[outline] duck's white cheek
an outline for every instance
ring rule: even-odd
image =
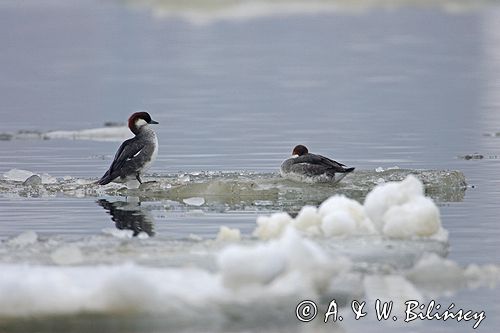
[[[147,123],[144,119],[138,119],[139,120],[136,120],[135,125],[138,129],[139,128],[143,126],[148,124]]]

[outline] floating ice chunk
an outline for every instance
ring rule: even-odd
[[[384,171],[385,170],[381,167],[377,167],[375,170],[375,172],[379,173]]]
[[[183,202],[188,205],[195,206],[201,206],[205,203],[205,199],[202,197],[193,197],[189,198],[183,199]]]
[[[204,238],[199,235],[198,235],[191,233],[188,235],[188,239],[195,241],[199,241],[197,242],[204,240],[202,239]]]
[[[479,266],[474,264],[470,264],[464,271],[464,274],[468,281],[471,287],[476,288],[482,286],[487,286],[494,289],[500,280],[500,267],[497,265],[489,265]]]
[[[183,174],[182,174],[178,176],[178,181],[182,184],[190,182],[191,179],[189,175]]]
[[[321,288],[328,284],[333,275],[350,268],[350,261],[343,258],[334,261],[326,255],[324,251],[316,244],[304,238],[292,227],[288,227],[279,239],[249,247],[247,246],[234,245],[226,248],[218,255],[217,260],[223,279],[224,284],[232,288],[238,288],[250,285],[265,285],[280,277],[286,278],[288,274],[299,274],[301,281],[305,283],[312,283],[313,287]]]
[[[280,249],[277,242],[260,244],[253,247],[231,246],[224,249],[217,257],[217,261],[223,277],[224,284],[230,287],[236,288],[250,284],[266,284],[270,282],[274,279],[286,269],[286,259],[284,254]]]
[[[286,252],[288,263],[288,270],[299,275],[299,280],[309,288],[320,291],[324,291],[328,289],[332,281],[332,277],[350,270],[352,265],[349,259],[342,257],[332,257],[327,255],[321,247],[309,240],[301,237],[294,229],[290,228],[285,233],[280,241]],[[293,282],[295,287],[297,282]]]
[[[42,179],[40,176],[36,175],[33,175],[29,177],[23,182],[24,187],[25,186],[36,186],[42,184]]]
[[[319,214],[323,217],[321,227],[326,236],[333,236],[353,234],[372,234],[376,232],[375,228],[369,218],[366,216],[364,207],[358,202],[341,195],[338,195],[331,197],[322,203],[319,208]]]
[[[343,195],[335,195],[324,201],[319,207],[319,213],[321,217],[323,217],[331,213],[339,211],[347,211],[358,219],[363,219],[366,217],[364,211],[363,206],[355,200],[347,198]]]
[[[233,229],[225,226],[221,226],[217,235],[216,240],[219,241],[240,241],[241,239],[241,234],[239,229],[235,228]]]
[[[321,234],[320,225],[321,227],[321,217],[318,212],[317,208],[313,206],[304,206],[300,211],[295,219],[293,219],[292,224],[295,228],[304,232],[309,235],[313,236]]]
[[[74,245],[65,245],[60,247],[51,253],[51,258],[54,263],[61,265],[68,265],[81,263],[83,260],[83,256],[81,251],[79,247]]]
[[[78,185],[88,185],[93,184],[96,182],[88,179],[77,178],[79,179],[76,179],[75,183]]]
[[[417,218],[412,218],[411,214],[418,212],[419,217],[430,219],[425,221],[428,225],[420,230],[423,235],[429,235],[432,229],[435,233],[439,228],[434,227],[440,225],[439,216],[439,211],[436,206],[434,210],[430,207],[435,204],[428,198],[428,202],[416,198],[424,198],[424,187],[421,181],[414,176],[410,175],[400,182],[391,182],[379,185],[372,190],[366,197],[364,205],[366,214],[372,221],[379,231],[384,231],[384,224],[390,219],[392,224],[385,230],[391,235],[395,237],[404,237],[402,231],[394,230],[398,225],[397,221],[402,221],[406,219],[411,219],[413,224],[421,221]],[[437,211],[438,219],[431,221]],[[415,231],[420,227],[411,225]],[[425,212],[419,212],[419,208],[425,209]],[[396,216],[396,212],[404,215]],[[386,214],[392,209],[393,213]],[[398,209],[397,207],[404,205],[404,207]]]
[[[280,236],[283,231],[293,219],[286,213],[276,213],[269,216],[259,216],[257,219],[257,226],[253,233],[253,234],[261,239],[266,240]]]
[[[44,184],[52,184],[57,183],[57,179],[47,174],[37,175],[31,171],[19,169],[12,169],[2,175],[6,180],[15,181],[25,182],[25,185],[34,185],[39,184],[38,181],[39,181],[36,177],[40,178],[40,182]]]
[[[34,175],[34,173],[30,171],[26,170],[18,169],[12,169],[4,173],[3,177],[7,180],[14,181],[19,181],[23,182],[27,180],[30,177]]]
[[[392,182],[375,187],[367,196],[364,206],[354,200],[341,195],[335,195],[323,202],[318,209],[311,206],[304,206],[294,220],[287,213],[277,213],[270,216],[260,216],[257,220],[257,226],[253,234],[262,239],[277,238],[288,225],[310,236],[322,235],[327,237],[353,235],[381,234],[396,238],[428,237],[440,241],[447,241],[447,233],[441,226],[439,210],[432,200],[424,196],[423,185],[418,179],[411,175],[401,182]]]
[[[148,233],[141,231],[143,232],[139,232],[136,237],[139,239],[147,239],[151,237],[147,234]]]
[[[324,217],[321,225],[321,229],[326,237],[330,237],[334,236],[349,235],[355,233],[356,229],[356,222],[351,215],[344,211],[337,211],[329,214]]]
[[[407,278],[419,286],[439,292],[446,290],[455,290],[460,289],[466,286],[466,278],[463,269],[455,262],[441,257],[435,254],[428,254],[421,258],[407,274]]]
[[[101,231],[105,234],[107,234],[117,238],[124,239],[132,238],[134,233],[134,231],[129,229],[123,229],[109,228],[105,228]]]
[[[72,131],[55,131],[44,133],[43,137],[50,139],[63,139],[84,140],[107,141],[122,141],[131,137],[130,131],[128,127],[122,126],[124,127],[109,127],[89,129],[80,130]]]
[[[221,285],[219,276],[200,269],[188,268],[154,268],[135,265],[113,265],[68,267],[0,264],[0,295],[0,317],[19,317],[33,315],[61,315],[83,313],[115,314],[120,313],[134,314],[155,313],[185,315],[184,320],[197,320],[196,308],[207,306],[224,297],[226,291]]]
[[[141,183],[136,179],[129,179],[124,183],[127,188],[132,190],[139,189],[141,187]],[[108,186],[112,183],[109,183],[109,184],[105,186]]]
[[[36,232],[32,231],[26,231],[9,240],[8,243],[9,245],[18,246],[24,246],[33,244],[37,242],[38,240],[38,236]]]
[[[415,197],[423,196],[423,185],[416,177],[409,175],[406,179],[400,182],[390,182],[386,184],[375,187],[367,196],[364,204],[367,214],[380,229],[383,224],[383,216],[390,207],[403,204]]]
[[[384,225],[383,226],[383,233],[388,236],[396,238],[409,238],[413,236],[422,237],[431,236],[439,230],[441,225],[439,211],[437,207],[431,199],[426,197],[417,197],[404,204],[397,206],[390,207],[383,216]]]
[[[43,184],[53,184],[57,183],[57,179],[54,177],[46,173],[40,175]]]
[[[441,226],[437,232],[428,238],[435,241],[440,242],[444,242],[442,243],[448,242],[449,236],[449,232]]]
[[[365,277],[363,282],[365,293],[370,304],[374,304],[377,299],[381,300],[383,302],[388,302],[392,301],[395,307],[402,307],[407,300],[416,300],[422,303],[423,297],[413,284],[402,276],[398,275],[371,275]]]

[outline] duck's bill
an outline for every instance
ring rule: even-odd
[[[150,124],[158,124],[160,123],[154,120],[151,120]]]

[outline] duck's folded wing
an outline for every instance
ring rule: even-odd
[[[335,172],[345,172],[345,165],[325,157],[320,155],[312,154],[306,154],[308,155],[297,156],[299,157],[295,158],[295,163],[306,163],[310,164],[324,167],[332,170]]]
[[[144,144],[139,143],[135,138],[133,138],[123,142],[119,148],[110,167],[99,181],[99,185],[104,185],[112,181],[116,178],[123,175],[122,173],[134,172],[136,170],[129,170],[134,169],[134,165],[133,161],[135,157],[139,154],[144,147]]]
[[[119,148],[111,165],[110,170],[110,174],[117,170],[119,170],[123,167],[125,163],[130,161],[139,154],[142,149],[144,148],[144,144],[133,138],[123,142]]]

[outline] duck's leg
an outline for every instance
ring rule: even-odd
[[[142,184],[142,179],[141,181],[140,174],[138,173],[136,173],[136,179],[140,182],[138,183]]]

